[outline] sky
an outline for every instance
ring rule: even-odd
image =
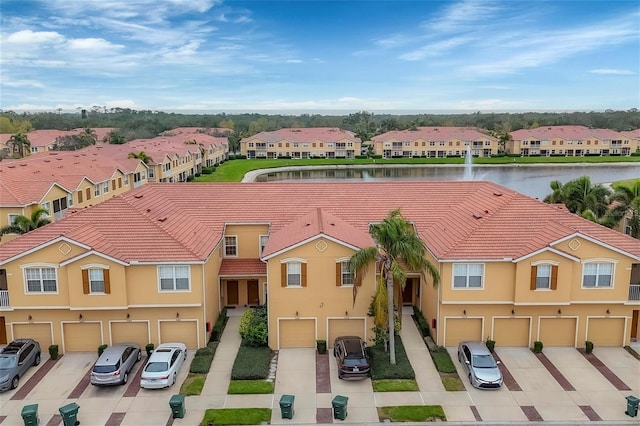
[[[325,1],[127,0],[2,0],[0,7],[0,109],[18,111],[74,111],[91,107],[200,113],[236,112],[346,114],[358,111],[397,113],[563,111],[627,110],[640,107],[640,4],[639,0],[591,1],[564,0],[356,1]]]

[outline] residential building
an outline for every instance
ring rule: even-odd
[[[506,144],[506,152],[510,154],[518,154],[524,156],[579,156],[600,155],[605,156],[610,155],[623,156],[630,155],[638,150],[638,137],[634,138],[632,133],[622,133],[609,129],[594,129],[583,126],[542,126],[531,129],[521,129],[510,133],[511,139]]]
[[[375,154],[380,155],[384,158],[403,158],[424,157],[433,158],[462,157],[466,156],[468,151],[475,157],[489,157],[498,153],[498,139],[476,128],[464,127],[419,127],[415,129],[390,131],[371,138]]]
[[[304,159],[309,158],[341,158],[352,159],[361,152],[361,140],[352,132],[338,128],[322,127],[313,128],[289,128],[266,132],[261,132],[240,141],[241,154],[251,159],[260,158],[267,158],[271,159],[278,158]]]
[[[438,287],[417,271],[407,271],[408,280],[403,291],[396,287],[397,297],[404,304],[418,306],[431,324],[434,338],[439,345],[455,346],[459,340],[492,338],[500,346],[532,346],[538,339],[548,346],[580,347],[588,339],[598,346],[621,346],[638,337],[638,314],[640,310],[640,241],[590,222],[559,208],[489,182],[412,182],[320,183],[148,184],[87,209],[75,209],[61,220],[0,245],[0,334],[0,341],[29,336],[39,339],[43,347],[56,342],[62,351],[95,350],[99,345],[132,339],[141,344],[180,340],[190,348],[203,347],[221,308],[259,305],[268,301],[269,345],[274,349],[289,347],[314,347],[317,339],[330,341],[339,334],[353,334],[372,340],[372,320],[367,314],[377,280],[375,264],[371,265],[361,285],[355,287],[346,263],[357,250],[374,245],[368,231],[369,224],[381,222],[396,207],[413,224],[441,278]]]
[[[59,138],[77,135],[85,130],[84,128],[78,128],[69,131],[52,129],[37,130],[29,131],[26,135],[30,143],[30,154],[34,154],[52,151]],[[112,128],[91,128],[95,133],[97,141],[102,141],[107,134],[116,129]],[[11,152],[14,150],[8,144],[12,134],[2,134],[0,137],[0,144],[2,144],[3,148]]]

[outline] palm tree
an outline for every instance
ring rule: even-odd
[[[21,158],[25,156],[30,150],[31,144],[26,134],[21,132],[15,133],[17,134],[12,135],[8,142],[8,144],[12,147],[12,151],[16,154]]]
[[[611,202],[617,202],[609,213],[613,220],[617,223],[624,218],[627,213],[631,213],[628,222],[631,229],[630,235],[635,238],[640,239],[640,180],[637,180],[630,185],[617,185],[614,189],[614,191],[610,198]]]
[[[41,227],[50,223],[51,221],[48,217],[49,212],[45,209],[40,207],[32,211],[30,218],[19,214],[15,219],[14,222],[0,229],[0,236],[7,234],[24,234],[33,230]]]
[[[568,182],[564,185],[563,192],[565,198],[564,202],[570,212],[581,215],[586,210],[590,210],[599,218],[603,217],[608,210],[608,197],[612,191],[601,185],[592,185],[589,176],[583,176],[574,180]]]
[[[555,180],[550,183],[550,187],[553,192],[544,199],[545,203],[553,204],[558,203],[563,203],[565,198],[563,190],[564,188],[563,184],[559,180]]]
[[[143,151],[138,152],[140,153],[136,153],[132,152],[128,154],[128,158],[133,158],[138,159],[143,162],[143,163],[148,164],[154,160]]]
[[[83,146],[95,145],[97,141],[97,136],[96,132],[92,129],[88,127],[87,126],[78,136],[82,146],[85,147]]]
[[[424,244],[416,234],[413,225],[402,216],[400,210],[396,209],[390,212],[382,223],[370,225],[369,231],[377,246],[362,249],[353,254],[350,260],[350,268],[355,277],[355,286],[359,285],[369,265],[374,261],[381,266],[381,278],[386,282],[386,286],[388,303],[387,310],[390,362],[395,365],[394,310],[394,280],[404,287],[406,280],[406,274],[402,267],[404,264],[410,271],[419,271],[424,278],[426,272],[432,277],[434,286],[439,283],[439,272],[426,258],[426,248]]]

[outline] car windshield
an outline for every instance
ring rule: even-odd
[[[168,363],[166,362],[149,362],[146,367],[144,371],[149,372],[164,372],[168,371]]]
[[[496,365],[495,361],[491,355],[474,355],[473,358],[473,366],[477,368],[495,368],[497,364]]]
[[[0,356],[0,369],[10,369],[15,367],[17,363],[17,358],[14,356]]]

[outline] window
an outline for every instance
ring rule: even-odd
[[[98,185],[94,185],[94,196],[97,197],[100,195],[100,186]]]
[[[28,293],[57,292],[57,278],[55,269],[50,267],[37,267],[33,268],[25,268],[25,274]]]
[[[353,275],[350,270],[348,261],[344,261],[336,263],[336,286],[353,286]]]
[[[109,192],[109,182],[104,182],[103,185],[103,193],[105,194]]]
[[[484,264],[453,264],[453,288],[482,288],[483,272]]]
[[[281,263],[281,287],[306,287],[306,263],[298,262],[290,262],[286,263]]]
[[[124,185],[128,186],[129,184],[129,176],[128,174],[124,176]]]
[[[8,217],[8,221],[9,225],[14,225],[16,220],[19,215],[17,214],[9,214]]]
[[[531,282],[530,289],[533,290],[546,289],[557,290],[557,266],[548,264],[541,264],[539,265],[533,265],[531,271]]]
[[[259,237],[260,239],[260,256],[263,253],[269,238],[267,235],[263,235]]]
[[[593,288],[598,287],[612,287],[612,281],[613,265],[610,263],[587,263],[583,265],[583,287]]]
[[[159,266],[158,271],[160,279],[160,291],[173,291],[188,290],[190,289],[189,266]]]
[[[110,282],[109,271],[107,268],[98,268],[90,268],[82,270],[83,286],[83,290],[84,294],[110,294]]]
[[[228,256],[237,256],[237,236],[225,236],[224,242],[225,250],[225,255]]]

